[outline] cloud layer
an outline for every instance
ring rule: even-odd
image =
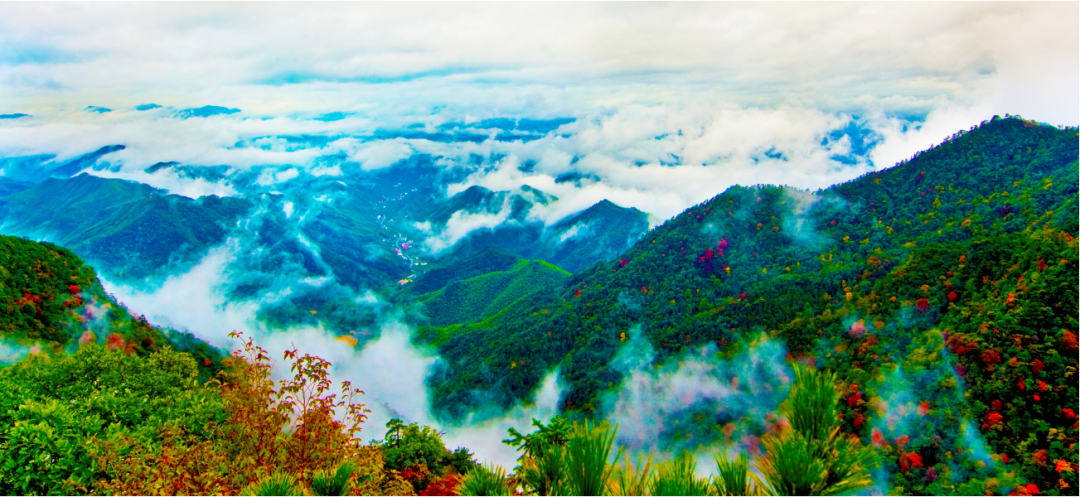
[[[63,161],[114,143],[128,146],[107,159],[122,166],[111,174],[193,196],[240,194],[231,184],[142,170],[163,160],[198,166],[229,166],[236,172],[263,165],[295,166],[314,174],[342,175],[328,156],[358,164],[361,170],[380,170],[416,154],[432,154],[444,165],[468,163],[475,155],[486,159],[486,166],[446,193],[453,194],[475,184],[502,191],[526,184],[561,197],[549,223],[604,199],[650,212],[656,223],[735,184],[782,183],[815,190],[897,162],[995,114],[1019,114],[1053,124],[1076,125],[1080,119],[1080,49],[1074,41],[1080,36],[1076,3],[995,3],[773,4],[769,3],[667,4],[292,4],[1,5],[0,15],[0,89],[6,94],[1,113],[31,116],[0,121],[0,156],[55,154]],[[387,129],[434,133],[445,123],[474,124],[493,117],[577,119],[537,140],[517,142],[378,135]],[[279,136],[323,136],[318,146],[297,146]],[[865,133],[867,144],[842,131],[851,126]],[[287,181],[278,175],[265,177],[266,183]]]
[[[333,363],[328,372],[336,390],[341,381],[348,381],[365,392],[358,400],[372,411],[363,426],[363,439],[383,439],[386,422],[394,418],[427,425],[448,433],[444,440],[450,449],[460,446],[468,447],[478,459],[512,467],[518,455],[513,448],[500,443],[511,426],[521,428],[529,427],[533,418],[548,419],[556,414],[561,389],[557,371],[550,372],[539,389],[533,404],[515,406],[507,412],[493,412],[479,420],[470,419],[458,426],[445,426],[431,413],[425,381],[438,357],[432,351],[412,345],[410,331],[394,310],[383,309],[378,336],[355,348],[340,340],[321,325],[301,326],[271,330],[256,319],[256,311],[263,302],[253,300],[238,303],[224,295],[229,279],[227,267],[238,255],[239,245],[233,241],[212,251],[188,272],[171,277],[158,287],[149,290],[103,281],[104,288],[134,312],[145,315],[150,322],[188,332],[205,341],[228,350],[239,350],[243,344],[227,336],[230,331],[240,331],[268,351],[274,366],[274,377],[280,380],[290,374],[282,353],[295,348],[302,354],[316,355]],[[0,343],[0,362],[16,359],[26,351]],[[357,297],[357,301],[376,306],[378,298],[367,292]],[[272,301],[275,296],[269,295],[262,301]]]
[[[808,4],[477,4],[257,5],[237,4],[58,5],[6,4],[0,17],[0,63],[7,67],[1,80],[11,100],[32,115],[77,110],[92,105],[118,110],[153,102],[190,109],[212,103],[265,116],[342,111],[399,116],[437,112],[441,109],[487,112],[561,115],[587,107],[617,107],[629,101],[671,102],[693,93],[699,101],[726,100],[748,105],[807,102],[818,108],[845,108],[855,101],[896,110],[935,106],[939,97],[966,102],[991,101],[994,113],[1013,112],[1056,123],[1077,124],[1078,57],[1077,38],[1077,5],[1069,3],[1024,3]]]

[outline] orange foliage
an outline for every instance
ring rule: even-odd
[[[1078,350],[1078,342],[1077,335],[1071,331],[1067,330],[1062,333],[1062,335],[1060,339],[1060,343],[1068,350],[1075,352]]]
[[[347,459],[357,461],[378,458],[378,449],[363,446],[357,435],[368,412],[362,404],[353,403],[354,396],[362,393],[343,381],[341,396],[327,393],[331,385],[328,376],[329,361],[307,355],[298,358],[295,350],[286,352],[285,359],[292,361],[293,379],[276,384],[270,377],[270,363],[265,350],[254,345],[249,337],[242,350],[221,361],[225,367],[208,385],[220,391],[227,419],[208,427],[214,435],[207,440],[192,439],[176,426],[165,431],[160,449],[152,450],[132,439],[105,442],[94,455],[98,467],[115,478],[94,483],[95,490],[111,494],[234,494],[263,476],[282,469],[307,484],[316,470],[329,468]],[[230,337],[241,338],[235,331]]]
[[[448,473],[441,478],[429,484],[427,488],[419,493],[420,496],[454,496],[459,495],[459,491],[462,481],[460,476]]]
[[[120,334],[116,333],[112,333],[107,337],[106,341],[106,345],[110,350],[114,350],[121,349],[125,347],[125,342],[123,338]]]
[[[1046,449],[1042,449],[1033,454],[1032,458],[1034,463],[1039,466],[1046,467],[1048,463],[1048,452]]]

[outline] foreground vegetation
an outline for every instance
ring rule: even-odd
[[[559,416],[527,436],[511,428],[508,443],[522,451],[520,464],[509,477],[500,466],[478,466],[466,449],[446,450],[437,431],[392,419],[384,440],[365,445],[359,437],[367,412],[354,396],[363,394],[346,383],[334,394],[327,376],[329,363],[317,357],[285,352],[294,377],[277,383],[270,379],[270,363],[265,351],[247,339],[244,349],[223,360],[224,367],[211,381],[201,382],[192,357],[167,347],[141,356],[87,342],[71,355],[37,353],[0,372],[0,390],[11,393],[0,401],[0,492],[25,495],[90,494],[145,495],[253,494],[258,495],[506,495],[519,492],[544,495],[581,495],[838,494],[862,489],[870,483],[869,469],[876,455],[871,448],[840,434],[836,408],[843,389],[835,375],[797,366],[791,395],[781,410],[791,426],[763,439],[766,451],[754,461],[763,477],[754,477],[744,456],[732,461],[722,456],[716,460],[718,477],[699,478],[689,451],[660,464],[621,462],[623,450],[612,456],[616,426],[572,423]]]

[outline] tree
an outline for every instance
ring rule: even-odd
[[[757,465],[762,474],[767,491],[775,495],[837,495],[856,491],[869,485],[871,481],[868,468],[875,458],[872,447],[858,445],[857,441],[840,434],[840,423],[836,415],[836,406],[841,394],[836,387],[836,373],[821,373],[810,367],[794,364],[795,379],[790,396],[780,410],[789,420],[792,428],[776,434],[767,434],[762,440],[766,455],[757,457]]]

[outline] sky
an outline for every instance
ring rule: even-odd
[[[94,3],[0,3],[0,114],[29,116],[0,120],[0,157],[45,153],[68,159],[114,143],[129,147],[114,158],[126,167],[115,176],[142,181],[186,195],[234,194],[228,185],[194,184],[165,174],[151,179],[140,171],[159,160],[243,168],[261,164],[292,164],[304,169],[321,155],[344,153],[367,168],[383,167],[419,151],[444,155],[450,163],[472,153],[503,158],[491,169],[449,189],[449,195],[475,184],[501,190],[527,184],[563,198],[563,216],[603,199],[649,211],[655,224],[736,184],[781,183],[808,189],[822,188],[895,163],[997,114],[1017,114],[1054,125],[1077,125],[1080,118],[1079,8],[1075,2],[849,3],[150,3]],[[325,147],[294,151],[234,146],[240,140],[284,134],[361,135],[375,130],[474,122],[494,117],[576,120],[539,141],[526,143],[441,144],[423,140],[338,140]],[[209,105],[240,110],[228,115],[185,119],[180,111]],[[577,172],[593,181],[570,183],[554,181],[564,173]],[[842,130],[859,129],[866,141],[855,144]],[[529,174],[518,170],[529,159],[540,165]],[[135,107],[152,103],[162,107],[141,111]],[[339,120],[315,119],[335,112]]]

